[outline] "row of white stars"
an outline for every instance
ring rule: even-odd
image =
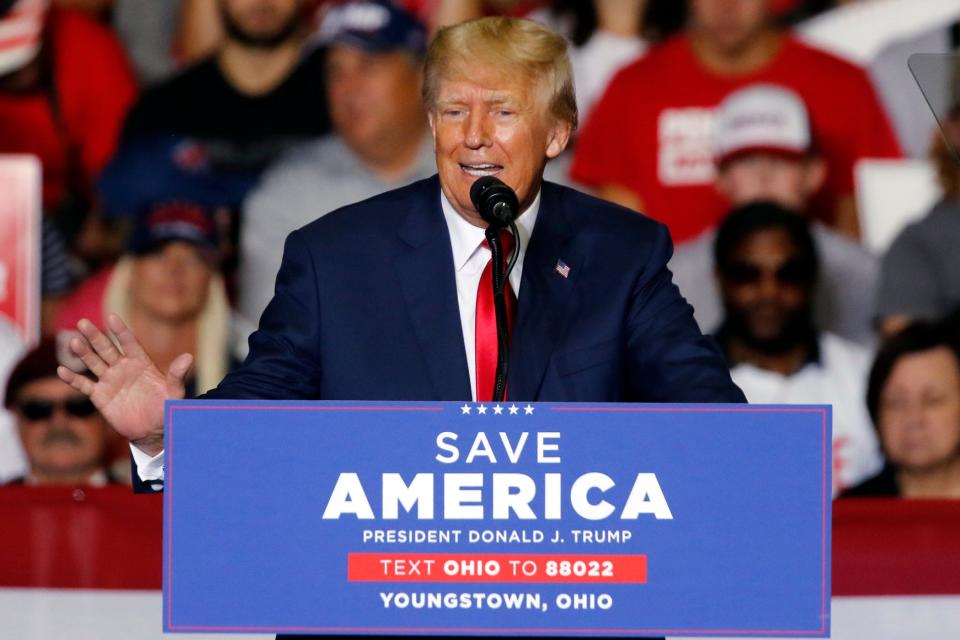
[[[467,415],[471,414],[472,410],[476,408],[476,413],[480,415],[486,415],[489,408],[496,415],[502,415],[505,408],[509,415],[518,415],[521,408],[515,404],[505,407],[498,404],[488,407],[484,404],[474,407],[466,404],[461,407],[462,414]],[[533,415],[535,408],[529,404],[522,408],[524,415]]]

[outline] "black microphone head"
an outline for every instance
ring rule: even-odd
[[[500,180],[492,176],[484,176],[477,179],[470,188],[470,199],[479,212],[480,206],[480,199],[483,193],[490,187],[503,184]]]
[[[519,214],[519,204],[517,196],[512,189],[500,180],[492,176],[484,176],[475,181],[470,190],[471,200],[483,220],[493,227],[507,227]]]

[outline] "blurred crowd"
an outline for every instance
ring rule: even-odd
[[[952,0],[13,0],[0,0],[0,154],[33,154],[42,163],[41,342],[27,346],[15,330],[0,323],[0,381],[6,412],[0,418],[0,484],[101,484],[129,482],[129,453],[88,401],[55,376],[80,317],[101,325],[115,312],[133,329],[162,371],[182,351],[197,354],[188,393],[203,394],[244,357],[246,340],[271,296],[287,233],[334,209],[436,173],[433,145],[421,100],[420,66],[431,34],[449,23],[502,12],[543,22],[569,37],[580,124],[571,148],[547,166],[547,177],[632,208],[668,225],[676,248],[670,267],[702,330],[715,336],[749,402],[833,404],[834,494],[960,498],[960,250],[960,68],[946,56],[960,46],[960,3]],[[884,247],[867,242],[871,216],[860,188],[860,167],[870,162],[926,167],[937,180],[930,210],[922,197]],[[913,53],[943,54],[926,66]]]

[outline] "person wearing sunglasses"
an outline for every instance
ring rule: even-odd
[[[29,465],[27,474],[8,483],[31,485],[85,485],[100,486],[113,482],[105,464],[108,445],[108,425],[89,399],[56,377],[56,370],[58,363],[56,341],[51,338],[44,338],[39,345],[24,356],[13,370],[7,384],[4,405],[12,412]]]
[[[879,470],[881,461],[877,440],[862,401],[870,354],[862,347],[818,328],[814,320],[813,301],[819,270],[818,253],[807,220],[773,202],[759,202],[734,209],[719,227],[714,246],[715,274],[725,314],[716,336],[731,368],[731,376],[752,404],[833,404],[833,446],[834,492],[859,482]]]

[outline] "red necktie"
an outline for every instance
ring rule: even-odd
[[[477,292],[475,338],[476,360],[476,398],[478,402],[488,402],[493,400],[498,351],[497,333],[492,281],[492,258],[487,263],[482,273]],[[508,342],[513,319],[516,299],[509,281],[505,285],[505,294],[508,322]],[[504,268],[513,251],[514,237],[504,228],[499,233],[503,249],[502,253]],[[486,240],[483,245],[489,252],[489,247]]]

